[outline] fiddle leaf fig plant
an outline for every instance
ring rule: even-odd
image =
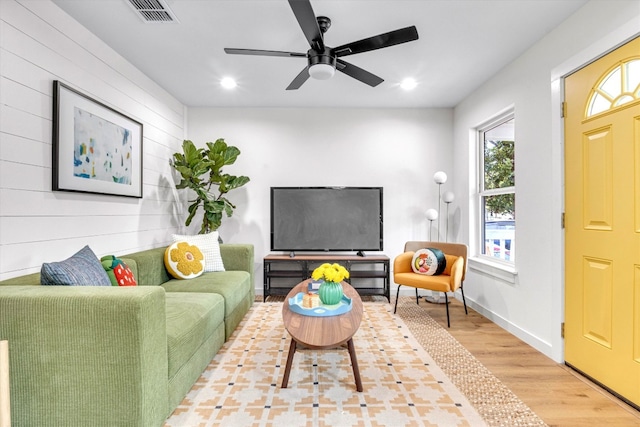
[[[234,163],[241,152],[237,147],[228,145],[222,138],[212,142],[206,142],[206,148],[197,148],[191,140],[184,140],[182,146],[182,152],[174,153],[170,165],[181,174],[181,182],[175,185],[177,189],[189,188],[196,194],[195,200],[189,200],[188,210],[189,214],[185,222],[186,227],[190,225],[200,206],[204,212],[200,233],[206,233],[217,230],[221,224],[223,212],[227,217],[231,217],[236,207],[225,196],[229,191],[241,187],[251,180],[246,176],[235,176],[222,172],[223,167]]]

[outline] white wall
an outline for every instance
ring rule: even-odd
[[[228,194],[230,200],[238,207],[233,217],[224,219],[219,232],[226,242],[249,242],[255,244],[256,262],[256,290],[262,293],[262,258],[270,252],[270,186],[384,186],[384,253],[392,259],[402,251],[405,241],[428,239],[428,224],[423,213],[429,208],[437,206],[437,188],[432,176],[438,169],[451,173],[452,109],[230,109],[188,108],[188,138],[199,146],[221,137],[242,151],[236,163],[223,169],[230,174],[250,176],[251,182],[244,187]]]
[[[468,214],[473,207],[475,177],[471,171],[475,162],[475,147],[470,138],[470,130],[508,106],[515,106],[516,128],[516,237],[518,249],[516,267],[518,272],[515,282],[511,284],[487,274],[470,269],[466,282],[465,294],[473,307],[558,362],[563,361],[563,341],[560,335],[560,325],[563,320],[564,279],[563,272],[563,233],[560,220],[563,207],[563,152],[561,137],[560,98],[552,96],[552,90],[558,91],[558,83],[552,81],[554,70],[573,56],[606,38],[609,42],[598,51],[591,50],[589,59],[601,54],[640,29],[640,4],[637,0],[608,2],[595,0],[590,2],[510,65],[493,77],[455,108],[454,121],[455,193],[468,195],[460,200],[464,241],[473,242],[473,219]],[[574,68],[583,65],[574,61]],[[620,33],[621,28],[633,29]],[[565,64],[565,72],[570,71]]]
[[[167,242],[171,232],[180,229],[182,223],[177,217],[184,208],[175,191],[168,159],[180,146],[184,133],[184,106],[128,63],[51,2],[0,0],[0,279],[38,271],[42,262],[66,258],[88,243],[98,256],[114,253],[121,253],[155,247]],[[143,123],[144,129],[144,195],[143,199],[51,191],[52,115],[52,100],[53,80],[60,80]]]

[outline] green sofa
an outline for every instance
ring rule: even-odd
[[[0,340],[8,340],[10,352],[10,387],[12,426],[46,426],[129,426],[133,427],[160,426],[178,405],[250,308],[255,296],[253,273],[255,248],[247,244],[221,244],[220,248],[226,272],[210,272],[191,280],[174,280],[167,274],[163,259],[165,247],[119,256],[133,271],[139,287],[62,286],[40,286],[40,274],[36,273],[0,281]]]

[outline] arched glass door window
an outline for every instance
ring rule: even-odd
[[[586,113],[586,118],[610,110],[636,100],[640,99],[640,58],[635,58],[630,60],[622,62],[610,70],[598,81],[589,98]]]

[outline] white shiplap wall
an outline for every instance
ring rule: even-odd
[[[168,162],[173,152],[179,150],[184,137],[185,107],[55,5],[47,0],[0,0],[0,279],[38,271],[42,263],[66,258],[88,243],[98,256],[120,254],[159,246],[169,242],[171,232],[182,231],[184,209],[183,196],[175,191],[172,171]],[[143,199],[51,191],[52,125],[52,97],[54,80],[60,80],[113,108],[143,123]]]

